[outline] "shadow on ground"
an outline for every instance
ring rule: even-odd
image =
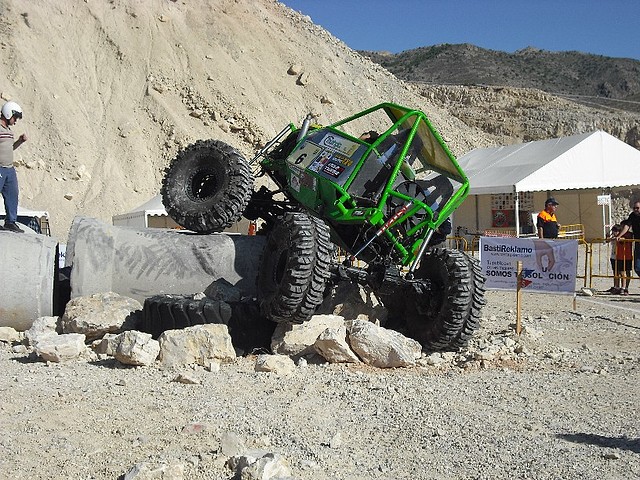
[[[617,448],[617,449],[630,451],[636,453],[640,453],[640,438],[632,439],[623,436],[619,437],[613,437],[594,434],[577,433],[575,434],[558,434],[556,437],[575,443],[589,444],[609,448]]]

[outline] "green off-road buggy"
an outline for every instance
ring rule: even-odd
[[[384,103],[327,126],[314,125],[309,115],[300,127],[290,124],[262,148],[249,163],[231,146],[216,140],[198,141],[179,152],[166,171],[161,193],[167,213],[183,228],[202,233],[220,232],[243,217],[259,223],[259,232],[268,237],[258,276],[257,293],[261,313],[274,322],[305,322],[322,301],[328,285],[345,279],[371,288],[388,310],[390,325],[416,339],[428,350],[456,349],[465,345],[479,325],[479,314],[484,301],[484,281],[477,261],[461,251],[430,247],[430,240],[435,231],[463,201],[468,192],[468,180],[442,139],[422,112],[390,103]],[[267,174],[275,186],[254,188],[254,176]]]

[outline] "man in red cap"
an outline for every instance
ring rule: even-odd
[[[559,204],[554,197],[549,197],[545,203],[545,209],[538,214],[537,221],[537,230],[539,238],[554,239],[558,237],[560,225],[557,221],[556,214],[557,207]]]

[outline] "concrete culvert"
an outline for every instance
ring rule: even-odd
[[[13,328],[19,331],[28,330],[36,318],[43,316],[51,316],[53,312],[54,273],[57,265],[57,243],[52,237],[36,234],[24,234],[5,231],[0,231],[0,265],[2,265],[2,275],[0,275],[0,326]]]
[[[265,237],[229,234],[200,235],[185,231],[164,229],[137,229],[129,227],[115,227],[91,218],[77,217],[74,221],[69,237],[66,259],[67,265],[71,265],[71,298],[110,291],[133,298],[143,303],[146,298],[161,294],[192,294],[202,291],[215,280],[224,279],[239,290],[243,297],[255,297],[257,272],[265,241]]]

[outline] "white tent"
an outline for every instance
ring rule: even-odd
[[[162,203],[162,199],[161,195],[157,195],[148,201],[129,212],[122,214],[112,216],[112,222],[114,226],[130,226],[140,228],[146,228],[150,227],[161,228],[174,228],[178,226],[168,215]]]
[[[162,203],[162,196],[158,195],[127,213],[112,216],[112,224],[115,226],[129,226],[139,228],[180,228],[178,224],[168,215]],[[226,232],[241,233],[247,233],[248,229],[248,221],[242,220],[224,231]]]
[[[597,208],[597,194],[611,188],[640,185],[640,151],[601,130],[567,137],[494,148],[476,149],[457,159],[470,181],[470,196],[455,214],[454,222],[457,226],[462,225],[461,221],[472,223],[471,227],[480,230],[491,227],[491,211],[496,206],[478,197],[489,195],[513,194],[515,204],[512,209],[521,215],[513,214],[516,231],[520,232],[520,222],[523,209],[521,203],[522,197],[521,192],[542,192],[533,196],[535,207],[530,212],[541,210],[547,195],[554,195],[561,204],[558,214],[560,223],[572,223],[591,224],[592,235],[602,231],[602,221],[596,228],[593,224],[602,217]]]

